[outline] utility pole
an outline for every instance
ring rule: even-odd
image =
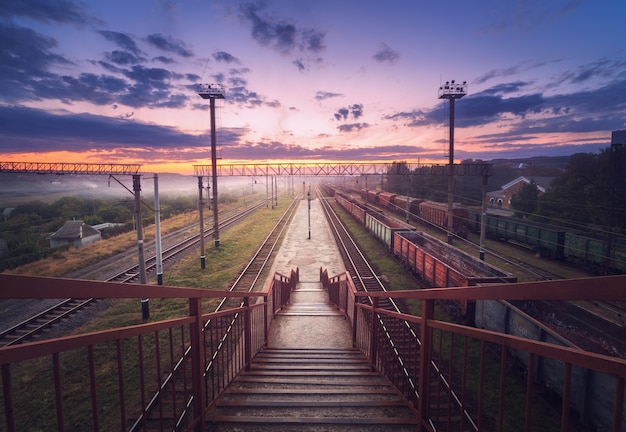
[[[146,284],[147,282],[144,247],[143,230],[142,226],[141,207],[141,188],[140,181],[141,175],[135,174],[133,177],[133,188],[135,199],[136,226],[137,234],[138,259],[140,284]],[[149,320],[149,298],[141,298],[142,314],[142,320]]]
[[[265,184],[266,188],[266,208],[270,207],[269,206],[269,184],[268,186],[269,179],[267,171],[266,172]]]
[[[479,258],[484,261],[485,255],[485,233],[486,211],[486,192],[488,181],[488,175],[484,174],[483,177],[482,187],[481,202],[481,213],[480,236],[480,243]]]
[[[204,220],[203,211],[204,207],[203,192],[203,177],[198,175],[198,201],[199,219],[200,241],[200,263],[201,269],[205,269],[206,265],[205,247],[204,234]]]
[[[310,241],[311,237],[311,195],[310,184],[309,186],[309,190],[307,194],[308,202],[308,238]]]
[[[155,247],[156,263],[157,285],[163,285],[163,276],[162,253],[161,237],[160,218],[160,206],[158,186],[158,175],[156,172],[154,175],[154,200],[155,210],[154,208],[155,216]]]
[[[462,84],[457,84],[452,80],[439,88],[439,99],[448,99],[450,106],[449,135],[449,158],[448,181],[448,227],[447,238],[448,244],[452,244],[453,232],[454,228],[453,209],[454,183],[454,116],[455,100],[464,97],[467,93],[467,84],[465,80]]]

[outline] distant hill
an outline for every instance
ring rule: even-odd
[[[545,157],[541,156],[539,157],[512,159],[496,159],[489,161],[495,165],[506,165],[515,168],[523,169],[524,168],[552,168],[560,170],[564,170],[570,157],[568,156]]]

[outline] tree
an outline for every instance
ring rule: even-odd
[[[552,223],[567,224],[571,226],[592,225],[606,231],[613,227],[618,231],[626,231],[626,159],[623,148],[615,146],[611,148],[604,149],[598,154],[581,153],[572,155],[563,173],[553,181],[548,191],[540,198],[538,213]]]
[[[407,193],[407,188],[409,184],[409,179],[411,172],[406,161],[394,161],[387,171],[386,176],[386,183],[385,190],[387,191],[404,195]]]
[[[536,183],[532,180],[528,183],[524,183],[518,192],[511,197],[511,206],[515,211],[515,216],[520,217],[527,217],[535,212],[538,206],[538,197],[539,191]]]

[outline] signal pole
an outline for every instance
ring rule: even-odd
[[[452,80],[439,88],[439,99],[448,99],[450,106],[449,135],[449,159],[448,182],[448,217],[447,240],[448,244],[452,244],[453,232],[453,225],[454,221],[453,214],[454,176],[454,116],[455,100],[464,97],[467,93],[467,84],[465,80],[462,84],[457,84]]]

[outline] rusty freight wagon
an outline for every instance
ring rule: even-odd
[[[446,230],[448,229],[448,204],[431,201],[424,201],[419,204],[420,217],[428,222]],[[455,203],[452,210],[453,214],[453,226],[452,231],[456,234],[465,238],[467,235],[467,226],[468,213],[467,209]]]
[[[380,202],[379,199],[379,191],[373,190],[368,190],[366,194],[367,196],[367,202],[377,204]]]
[[[423,232],[403,231],[396,231],[394,235],[394,246],[393,253],[405,266],[418,275],[432,287],[461,287],[492,283],[514,283],[518,281],[516,277],[465,253]],[[462,304],[462,309],[465,314],[469,313],[468,304]]]
[[[406,215],[407,208],[411,215],[411,219],[417,220],[420,215],[419,205],[425,200],[402,195],[397,195],[392,198],[391,203],[390,209],[395,212],[402,215]]]
[[[336,202],[340,204],[342,208],[352,215],[363,227],[365,224],[365,220],[366,210],[364,206],[357,203],[351,198],[347,197],[340,193],[336,191],[335,196]]]
[[[379,204],[384,207],[388,208],[391,206],[393,198],[398,194],[396,194],[388,192],[380,192],[378,195],[378,204]]]

